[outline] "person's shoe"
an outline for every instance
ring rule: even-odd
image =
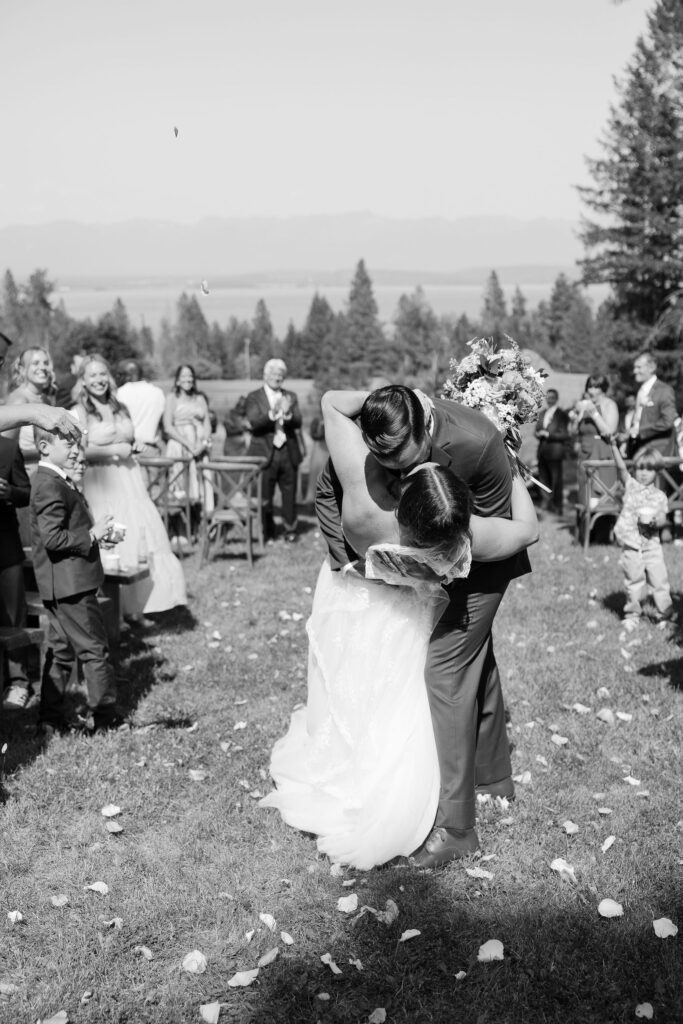
[[[409,863],[413,866],[420,868],[435,868],[455,860],[466,858],[477,852],[480,848],[477,834],[474,828],[460,830],[435,827],[423,845],[410,856]]]
[[[8,687],[4,694],[2,702],[2,707],[4,711],[20,711],[25,709],[29,699],[29,692],[27,688],[14,684]]]
[[[476,795],[483,795],[488,794],[494,799],[497,797],[503,797],[512,802],[516,797],[514,783],[510,775],[496,782],[479,785],[475,788]]]

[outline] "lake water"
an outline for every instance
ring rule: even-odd
[[[185,286],[186,293],[195,292],[208,321],[225,325],[231,316],[244,320],[251,320],[258,300],[263,298],[268,308],[276,334],[282,338],[291,320],[298,329],[303,326],[316,290],[325,297],[335,311],[343,310],[348,300],[349,286],[281,285],[268,284],[251,287],[218,287],[205,296],[197,284]],[[122,300],[135,326],[147,325],[156,332],[163,318],[175,319],[177,301],[184,288],[176,283],[171,285],[127,283],[123,285],[99,283],[95,285],[64,286],[57,292],[68,313],[77,319],[96,318],[111,309],[117,297]],[[466,315],[473,318],[480,314],[483,301],[483,287],[470,285],[440,285],[424,285],[426,299],[437,314]],[[375,285],[374,292],[381,320],[388,321],[394,316],[400,296],[415,290],[416,282],[408,282],[404,285]],[[552,284],[519,283],[530,310],[550,296]],[[605,297],[606,289],[598,287],[588,290],[595,307]],[[507,299],[511,299],[516,284],[503,284]]]

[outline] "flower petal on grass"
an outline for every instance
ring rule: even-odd
[[[339,898],[336,905],[338,911],[346,913],[351,913],[357,910],[358,904],[358,895],[354,893],[348,896]]]
[[[344,874],[344,869],[342,865],[338,863],[333,863],[330,868],[330,875],[333,877],[340,877]]]
[[[282,942],[286,945],[290,945],[294,944],[294,940],[292,936],[288,933],[284,931],[280,931],[280,935]]]
[[[632,721],[633,715],[629,713],[617,711],[615,716],[621,721],[627,723]]]
[[[344,887],[348,887],[352,886],[356,884],[356,880],[357,879],[354,878],[350,879],[343,880],[342,884]]]
[[[459,970],[454,976],[457,981],[459,981],[464,980],[467,976],[467,972],[463,970]]]
[[[591,708],[579,702],[575,702],[571,707],[576,713],[581,714],[586,714],[591,712]]]
[[[204,781],[207,777],[208,773],[204,770],[200,769],[189,769],[188,772],[189,777],[192,781],[199,782]]]
[[[623,906],[617,902],[609,898],[606,898],[601,901],[598,906],[598,913],[603,917],[610,918],[623,916]]]
[[[579,826],[575,823],[569,819],[564,821],[562,826],[564,830],[567,835],[573,835],[579,832]]]
[[[597,808],[598,813],[602,816],[610,816],[613,812],[611,808],[604,806]]]
[[[370,1015],[368,1019],[368,1024],[385,1024],[387,1017],[385,1008],[377,1007]]]
[[[399,917],[399,909],[397,904],[391,899],[387,899],[385,906],[385,910],[376,912],[375,915],[378,920],[388,926],[389,926]]]
[[[635,1009],[635,1016],[640,1018],[653,1019],[653,1007],[648,1001],[637,1005]]]
[[[258,960],[257,965],[260,968],[267,966],[277,958],[279,954],[279,947],[273,947],[268,951]]]
[[[0,996],[5,997],[9,997],[19,992],[19,987],[13,983],[0,981]]]
[[[668,918],[661,918],[653,921],[653,927],[657,937],[662,938],[675,937],[678,933],[678,927]]]
[[[577,884],[574,867],[562,858],[557,858],[550,863],[551,869],[559,873],[562,878],[574,884]]]
[[[153,958],[153,954],[151,950],[146,946],[142,945],[136,945],[134,948],[134,952],[139,954],[148,961],[151,961]]]
[[[623,781],[627,783],[632,786],[636,787],[641,785],[641,781],[637,779],[630,775],[626,775],[628,776],[623,777]]]
[[[90,890],[96,892],[101,895],[107,895],[109,892],[109,888],[106,883],[101,881],[97,881],[93,883],[84,887],[84,890]]]
[[[237,731],[245,729],[247,725],[247,721],[240,721],[235,723],[233,727],[233,731]]]
[[[563,736],[555,733],[551,737],[551,742],[558,746],[563,746],[569,743],[568,738]]]
[[[503,944],[500,940],[492,939],[482,945],[479,949],[477,958],[479,962],[503,961],[504,957],[504,949]]]
[[[116,834],[120,833],[124,831],[123,826],[118,823],[119,822],[109,820],[105,823],[105,827],[108,832],[112,834]]]
[[[611,709],[607,708],[602,708],[596,713],[596,717],[607,724],[611,725],[615,725],[615,718],[614,714]]]
[[[216,1002],[218,1001],[200,1005],[200,1015],[207,1024],[218,1024],[221,1006],[220,1002]]]
[[[61,1010],[49,1018],[38,1022],[38,1024],[68,1024],[69,1019],[66,1011]]]
[[[322,1001],[329,1001],[330,997],[329,993],[325,992],[322,992],[317,994],[317,998]]]
[[[255,933],[254,929],[247,931],[245,934],[245,939],[246,943],[250,943]]]
[[[120,917],[115,917],[106,921],[104,917],[100,916],[100,920],[105,927],[112,928],[115,930],[121,930],[123,926],[123,919]]]
[[[330,969],[333,974],[338,975],[342,974],[341,970],[332,958],[330,953],[326,953],[321,955],[320,959],[322,963],[327,965]]]
[[[421,931],[417,929],[406,929],[399,938],[399,942],[403,942],[408,941],[416,937],[421,935]]]
[[[268,913],[259,913],[259,919],[269,930],[274,931],[276,926],[276,922],[274,917]]]
[[[258,975],[259,973],[259,968],[257,968],[250,970],[238,972],[229,979],[227,983],[229,987],[245,987],[251,985]]]
[[[602,686],[596,690],[596,696],[600,699],[605,699],[609,698],[609,691],[606,687]]]
[[[206,958],[202,952],[198,950],[193,950],[185,956],[181,965],[183,970],[189,973],[198,974],[204,973],[207,966],[207,962]]]
[[[101,815],[107,818],[112,818],[116,816],[121,813],[121,809],[118,805],[112,804],[106,804],[101,810]]]
[[[519,783],[523,785],[527,785],[531,783],[531,772],[527,770],[520,774],[513,777],[514,781]]]
[[[465,868],[466,872],[470,877],[480,879],[492,880],[494,876],[491,872],[485,870],[479,867],[472,868]]]
[[[69,901],[69,897],[65,894],[59,894],[51,897],[51,903],[55,908],[60,908],[66,905]]]
[[[355,967],[359,972],[364,970],[363,964],[359,959],[355,959],[349,958],[349,964]]]
[[[601,850],[604,854],[609,850],[616,840],[616,837],[613,835],[609,835],[605,840],[601,846]]]
[[[7,917],[11,924],[16,924],[22,922],[24,919],[23,914],[17,910],[7,912]]]

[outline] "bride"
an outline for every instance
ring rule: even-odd
[[[343,491],[342,524],[349,545],[364,558],[333,573],[326,558],[320,571],[307,630],[309,639],[308,706],[294,711],[288,732],[273,748],[270,770],[277,789],[261,800],[261,806],[277,808],[288,825],[318,835],[317,847],[333,861],[365,870],[416,850],[433,826],[439,796],[439,769],[423,670],[431,632],[447,601],[442,584],[468,575],[472,558],[488,562],[506,558],[537,540],[537,516],[522,479],[513,478],[511,520],[472,515],[469,488],[449,470],[432,463],[420,464],[401,481],[372,457],[353,418],[359,413],[366,392],[331,391],[322,398],[326,441]]]

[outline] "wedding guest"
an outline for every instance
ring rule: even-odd
[[[622,549],[621,566],[623,570],[627,599],[624,610],[625,626],[631,630],[638,626],[649,587],[656,610],[650,617],[657,622],[669,620],[674,617],[668,575],[658,531],[666,524],[668,505],[667,495],[655,485],[657,472],[662,466],[662,454],[656,449],[647,447],[640,450],[634,458],[630,475],[615,439],[611,440],[611,448],[620,479],[624,486],[623,505],[615,526],[615,538]]]
[[[7,398],[7,405],[38,403],[52,404],[55,391],[52,361],[47,351],[39,346],[32,346],[22,351],[14,360],[10,369],[10,391]],[[29,467],[29,476],[33,473],[39,457],[34,441],[32,427],[26,426],[19,429],[18,435],[19,443],[25,462]]]
[[[48,618],[48,649],[42,677],[39,722],[39,730],[46,735],[68,728],[65,710],[66,689],[77,659],[81,662],[87,687],[89,712],[87,727],[92,731],[109,728],[119,723],[116,708],[116,680],[110,660],[104,620],[97,599],[97,591],[104,579],[98,545],[111,534],[113,516],[108,514],[94,520],[84,499],[68,478],[68,471],[78,455],[78,441],[34,427],[34,435],[40,458],[31,493],[31,526],[34,570],[38,587]]]
[[[124,616],[145,625],[144,615],[165,611],[186,604],[186,588],[182,567],[173,553],[162,519],[147,492],[140,468],[132,456],[135,450],[133,425],[126,408],[118,401],[115,384],[106,361],[98,354],[84,359],[79,371],[80,396],[76,411],[83,426],[87,429],[86,442],[87,468],[84,479],[84,492],[96,519],[109,512],[127,528],[125,537],[117,548],[122,565],[137,566],[143,551],[148,557],[150,578],[122,587],[121,602]]]
[[[69,372],[65,374],[57,375],[56,380],[56,384],[55,405],[68,409],[72,408],[75,404],[75,391],[78,380],[78,372],[80,365],[86,354],[83,350],[74,354],[70,362]]]
[[[262,456],[266,461],[263,468],[263,525],[265,538],[270,541],[276,536],[273,512],[273,499],[276,484],[281,491],[284,535],[285,542],[296,542],[297,518],[296,505],[297,471],[303,458],[296,432],[301,428],[302,419],[296,394],[281,387],[287,375],[287,365],[280,358],[266,361],[263,371],[263,386],[246,396],[246,415],[253,433],[247,455]]]
[[[565,452],[565,445],[569,437],[569,427],[567,414],[559,407],[559,395],[556,389],[548,388],[546,394],[546,408],[540,411],[535,432],[535,436],[539,439],[538,454],[538,473],[540,482],[550,489],[550,493],[545,504],[546,508],[561,515],[563,511],[563,464]]]
[[[161,455],[162,447],[160,432],[160,426],[166,403],[165,395],[161,388],[145,380],[140,362],[130,359],[119,364],[120,379],[124,382],[117,389],[117,399],[127,409],[133,424],[135,442],[140,454],[154,457]]]
[[[637,393],[634,414],[630,427],[627,454],[632,457],[643,445],[659,450],[663,456],[672,456],[676,454],[674,425],[678,417],[674,392],[671,386],[657,378],[657,364],[655,356],[650,351],[643,351],[634,360],[633,371],[636,382],[640,385]]]
[[[22,627],[26,625],[27,613],[23,569],[24,553],[19,531],[16,509],[29,506],[30,486],[17,438],[0,437],[0,627]],[[3,711],[20,711],[26,707],[30,694],[30,689],[25,656],[23,651],[4,655],[4,673],[5,689],[2,698]]]
[[[172,466],[171,475],[175,482],[174,489],[179,501],[188,496],[192,507],[190,529],[192,536],[196,535],[201,521],[202,505],[205,497],[196,462],[205,456],[211,445],[211,429],[208,405],[205,397],[198,392],[194,366],[183,364],[176,369],[173,392],[166,397],[163,419],[164,430],[167,437],[166,456],[173,459],[190,457],[191,461],[184,472],[184,464],[180,462]]]
[[[25,404],[0,407],[0,432],[18,431],[21,427],[30,426],[40,426],[48,430],[59,430],[67,436],[78,439],[81,435],[81,431],[78,425],[63,408],[55,408],[35,402]],[[0,331],[0,370],[5,366],[13,341],[4,333]]]

